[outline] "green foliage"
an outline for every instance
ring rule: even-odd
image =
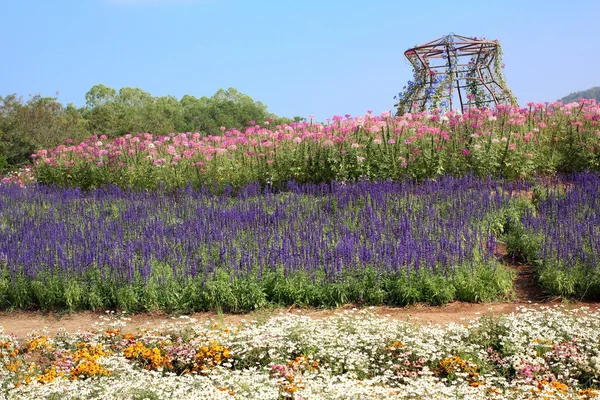
[[[526,230],[521,221],[512,219],[509,223],[508,227],[504,236],[504,240],[506,244],[508,253],[517,261],[534,265],[538,263],[538,253],[540,244],[542,243],[543,237],[535,234]]]
[[[455,275],[450,277],[422,272],[410,275],[379,274],[373,269],[367,268],[362,272],[346,273],[336,281],[328,281],[322,271],[312,278],[303,271],[286,276],[283,270],[268,272],[261,276],[254,274],[235,278],[231,271],[223,267],[218,268],[214,275],[183,278],[164,272],[173,270],[167,265],[154,265],[153,274],[146,282],[139,277],[128,283],[107,277],[100,280],[100,271],[91,272],[86,276],[44,273],[31,277],[21,274],[13,280],[5,266],[0,266],[0,309],[21,309],[64,310],[75,311],[79,310],[120,309],[135,312],[159,310],[174,313],[186,313],[200,311],[218,311],[240,313],[272,306],[296,305],[300,306],[335,307],[350,303],[373,305],[406,305],[422,302],[437,305],[442,305],[454,300],[478,302],[505,299],[512,289],[512,274],[499,264],[495,268],[479,265],[457,267]]]
[[[8,169],[8,162],[7,158],[4,154],[0,153],[0,174],[1,174]]]
[[[504,297],[509,294],[512,288],[513,272],[505,268],[501,267],[496,269],[488,268],[481,268],[473,275],[470,270],[464,268],[459,270],[453,280],[456,293],[456,299],[469,302],[489,302]]]
[[[484,316],[479,319],[478,324],[474,326],[469,335],[464,341],[469,344],[479,345],[486,349],[490,348],[504,355],[505,342],[500,338],[509,336],[510,332],[510,327],[501,318]]]
[[[516,261],[533,264],[537,263],[537,254],[542,238],[526,230],[521,220],[524,214],[529,213],[535,213],[535,206],[532,200],[525,197],[519,197],[520,193],[516,193],[508,206],[486,216],[483,223],[488,225],[493,233],[499,237],[506,244],[508,255],[512,257]]]
[[[547,292],[565,298],[575,298],[581,300],[600,300],[600,273],[598,268],[594,269],[587,268],[580,266],[565,268],[560,265],[543,265],[537,272],[540,287]]]

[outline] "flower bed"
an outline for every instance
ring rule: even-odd
[[[581,173],[571,175],[562,179],[536,188],[535,208],[525,210],[520,222],[511,225],[512,231],[507,235],[509,250],[521,256],[526,262],[535,267],[537,278],[543,290],[554,295],[565,297],[574,297],[579,299],[600,300],[600,212],[600,176],[596,173]]]
[[[374,316],[366,311],[348,311],[327,319],[314,319],[287,314],[261,323],[251,322],[238,326],[223,326],[214,321],[199,325],[185,316],[161,328],[133,333],[123,333],[126,318],[104,320],[94,331],[75,334],[59,333],[53,337],[36,333],[21,341],[5,333],[0,335],[0,399],[62,398],[183,399],[219,398],[230,399],[365,399],[409,398],[518,399],[542,398],[553,399],[590,399],[600,397],[600,312],[584,308],[568,310],[562,306],[537,310],[523,308],[511,315],[474,320],[465,326],[459,324],[418,326]]]
[[[311,121],[272,126],[270,121],[260,121],[242,131],[223,128],[222,135],[206,136],[200,133],[183,133],[158,136],[143,133],[124,136],[109,142],[105,136],[87,138],[83,143],[62,145],[54,149],[40,150],[34,154],[36,178],[42,183],[88,188],[111,184],[127,187],[150,188],[213,185],[217,190],[227,186],[238,187],[257,182],[263,185],[279,185],[291,180],[318,183],[336,180],[354,180],[364,177],[371,180],[416,178],[421,179],[446,174],[463,175],[471,171],[482,178],[488,175],[501,176],[511,179],[529,177],[537,173],[573,172],[587,168],[597,169],[600,164],[599,126],[600,108],[594,100],[582,100],[578,103],[529,104],[528,108],[502,106],[492,109],[471,107],[464,115],[455,112],[407,114],[393,118],[388,112],[378,116],[368,114],[362,117],[335,116],[325,124]]]
[[[487,301],[504,297],[511,291],[511,275],[494,257],[496,238],[487,217],[512,205],[514,193],[527,186],[497,180],[482,180],[469,176],[460,179],[451,177],[422,183],[366,182],[299,185],[291,182],[286,192],[263,191],[256,185],[245,187],[236,194],[215,195],[187,188],[173,193],[139,192],[110,187],[85,193],[80,190],[40,186],[27,187],[5,186],[0,189],[0,308],[88,309],[117,308],[133,311],[160,309],[169,311],[222,310],[240,312],[272,304],[334,306],[352,302],[372,304],[407,304],[424,301],[440,305],[452,300]]]

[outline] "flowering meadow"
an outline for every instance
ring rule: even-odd
[[[183,133],[158,136],[143,133],[124,136],[109,142],[104,136],[93,136],[79,144],[68,143],[54,149],[40,150],[33,155],[37,180],[41,183],[92,188],[111,183],[122,187],[165,188],[213,186],[219,189],[227,185],[235,188],[254,183],[277,186],[291,180],[316,183],[355,180],[362,177],[371,180],[416,178],[421,179],[446,174],[461,176],[471,172],[480,177],[501,176],[511,179],[531,177],[535,174],[550,174],[600,168],[600,106],[593,100],[582,100],[578,103],[563,104],[559,102],[542,104],[529,103],[527,108],[500,105],[492,109],[471,107],[466,113],[444,112],[406,114],[394,117],[387,112],[378,117],[369,113],[363,117],[335,116],[325,124],[311,121],[272,126],[272,120],[253,122],[243,131],[222,127],[222,134],[205,136],[200,133]]]
[[[0,309],[165,311],[179,313],[208,310],[240,313],[263,307],[286,305],[329,307],[350,303],[369,305],[445,304],[453,300],[479,302],[513,299],[513,272],[502,260],[526,263],[534,269],[536,282],[546,294],[579,299],[600,299],[600,126],[600,104],[583,99],[578,103],[529,104],[527,108],[500,106],[494,109],[471,109],[464,114],[449,112],[333,118],[325,124],[312,121],[275,125],[270,119],[242,130],[223,128],[221,136],[185,133],[165,135],[131,134],[110,141],[101,136],[34,153],[34,164],[0,179]],[[203,325],[184,317],[160,328],[130,333],[124,328],[125,318],[109,318],[91,332],[47,334],[39,331],[22,340],[0,330],[0,400],[37,398],[210,399],[422,399],[600,399],[600,314],[597,310],[557,307],[471,321],[468,325],[418,326],[353,310],[322,321],[291,314],[229,327],[214,321]]]
[[[238,326],[225,326],[215,321],[199,323],[186,316],[158,328],[129,333],[125,329],[127,318],[104,318],[93,331],[70,334],[63,331],[52,336],[40,331],[20,339],[0,331],[0,399],[168,399],[451,399],[591,399],[600,397],[600,311],[587,308],[571,309],[556,306],[551,308],[533,309],[521,308],[511,315],[477,318],[467,324],[429,325],[423,326],[376,316],[365,310],[345,311],[327,319],[317,319],[291,314],[271,318],[264,322],[246,322]]]
[[[417,302],[444,304],[452,300],[483,301],[506,298],[512,290],[512,273],[494,255],[507,214],[519,214],[524,202],[517,196],[531,184],[466,176],[462,178],[447,176],[434,181],[368,181],[309,184],[288,183],[285,190],[276,192],[256,184],[220,194],[189,187],[169,192],[128,190],[113,186],[88,191],[35,184],[24,188],[14,185],[0,186],[0,309],[93,309],[118,308],[130,311],[161,310],[183,312],[220,309],[231,312],[242,312],[269,305],[334,306],[351,303],[406,305]]]

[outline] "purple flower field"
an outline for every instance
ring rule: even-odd
[[[598,173],[582,173],[569,176],[563,183],[552,185],[538,191],[540,199],[536,212],[528,211],[523,217],[525,232],[521,246],[526,249],[529,261],[537,266],[538,272],[538,279],[542,288],[548,292],[556,295],[581,299],[600,299],[600,212],[600,178]]]
[[[123,309],[133,311],[156,310],[183,312],[214,310],[241,312],[272,305],[336,306],[348,303],[402,305],[423,302],[441,305],[453,300],[488,301],[511,297],[513,272],[499,261],[496,244],[505,243],[513,260],[534,266],[538,285],[547,295],[586,299],[600,299],[600,221],[598,217],[600,185],[599,173],[588,172],[562,176],[559,180],[508,181],[501,179],[444,176],[434,180],[332,182],[319,184],[289,182],[275,190],[262,188],[258,183],[235,189],[225,186],[219,195],[211,187],[175,189],[171,191],[135,190],[109,186],[87,191],[34,184],[24,187],[14,184],[0,185],[0,309]]]
[[[127,190],[111,187],[89,191],[41,186],[0,186],[0,307],[5,308],[102,308],[186,310],[222,309],[239,312],[271,304],[331,306],[352,302],[375,304],[406,304],[422,301],[440,305],[454,299],[482,301],[500,298],[511,292],[511,273],[493,255],[498,239],[493,216],[512,206],[517,194],[529,185],[468,177],[461,178],[445,177],[436,181],[396,183],[391,181],[297,185],[290,182],[285,191],[274,193],[254,185],[216,195],[189,188],[167,193]]]

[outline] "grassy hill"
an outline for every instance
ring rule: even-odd
[[[577,101],[582,98],[589,99],[594,99],[600,102],[600,87],[592,87],[592,88],[582,91],[575,92],[568,95],[560,99],[561,102],[566,103]]]

